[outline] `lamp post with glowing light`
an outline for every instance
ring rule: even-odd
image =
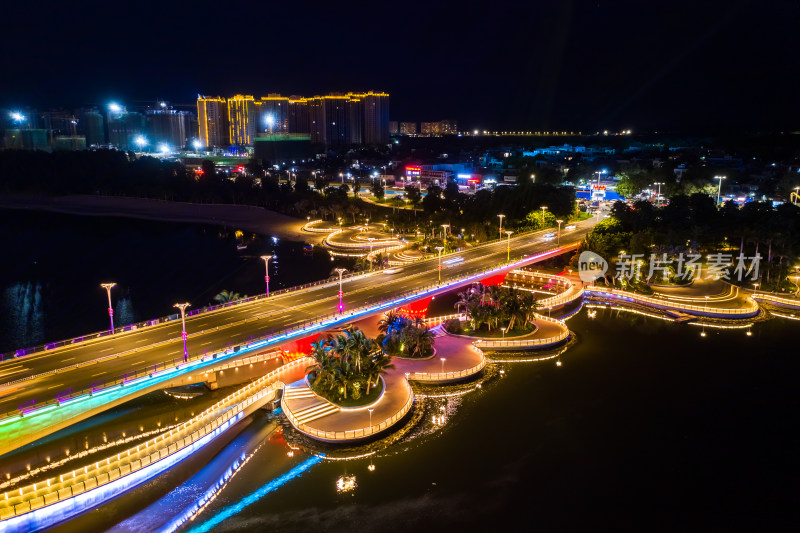
[[[507,236],[507,262],[510,262],[510,235],[514,232],[512,231],[504,231]]]
[[[102,283],[101,286],[103,288],[107,291],[108,303],[108,310],[110,321],[110,333],[114,333],[113,311],[110,294],[110,290],[117,284],[115,283]]]
[[[544,228],[545,222],[545,211],[547,210],[547,206],[541,206],[540,208],[542,211],[542,225]]]
[[[438,265],[438,280],[440,284],[441,282],[441,272],[442,268],[441,263],[441,255],[444,248],[442,247],[436,247],[435,249],[439,252]]]
[[[716,201],[717,206],[719,206],[720,200],[721,190],[721,186],[722,180],[726,179],[726,177],[724,176],[715,176],[714,180],[715,179],[719,180],[718,188],[717,203]]]
[[[148,145],[148,141],[147,140],[144,136],[140,135],[135,138],[134,143],[138,146],[140,154],[141,153],[143,152],[143,148]]]
[[[187,303],[179,303],[174,305],[174,307],[179,308],[181,313],[182,327],[182,336],[184,348],[184,362],[188,362],[187,335],[185,325],[185,309],[191,304]]]
[[[500,238],[502,238],[503,231],[502,228],[503,218],[506,216],[503,214],[499,214],[497,215],[500,221],[499,232]]]
[[[342,268],[335,269],[339,276],[339,292],[338,290],[339,301],[338,310],[340,314],[343,312],[343,297],[342,280],[342,276],[346,269]]]
[[[561,225],[563,222],[562,218],[555,221],[558,223],[557,243],[557,246],[560,246],[560,239]]]
[[[442,368],[441,372],[444,373],[444,364],[446,359],[443,356],[441,359]]]
[[[269,260],[273,258],[273,256],[271,255],[264,255],[259,257],[263,260],[264,260],[265,264],[265,278],[266,290],[265,295],[268,296],[269,294],[269,273],[268,266]]]
[[[373,260],[372,254],[373,250],[373,241],[376,239],[373,237],[369,237],[368,239],[370,248],[369,249],[369,253],[367,257],[369,261],[369,267],[370,273],[373,269],[373,264],[372,266]]]

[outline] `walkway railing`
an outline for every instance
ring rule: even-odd
[[[150,465],[168,458],[202,440],[209,441],[241,418],[247,408],[283,387],[283,383],[275,380],[282,373],[296,366],[306,366],[314,360],[310,358],[301,358],[272,371],[221,400],[190,420],[167,432],[143,443],[80,469],[17,489],[10,493],[6,492],[0,502],[0,520],[6,520],[73,497],[102,486],[134,473]]]
[[[752,298],[756,300],[760,300],[772,303],[776,305],[780,305],[792,307],[796,308],[800,308],[800,299],[791,299],[775,296],[768,293],[759,292],[753,294]]]
[[[622,291],[614,289],[601,287],[586,287],[585,292],[591,294],[596,294],[602,297],[608,297],[621,299],[653,306],[661,308],[670,308],[680,310],[692,314],[746,316],[750,316],[757,313],[759,309],[757,303],[750,297],[746,298],[745,303],[745,307],[735,309],[690,305],[664,299],[660,299],[637,295],[626,291]]]
[[[391,417],[377,424],[365,428],[343,431],[323,431],[312,428],[299,422],[290,409],[284,408],[284,413],[295,428],[304,433],[310,436],[329,441],[357,439],[369,437],[378,433],[392,426],[406,415],[413,405],[414,395],[407,381],[403,380],[407,389],[408,395],[408,399],[401,409]]]
[[[480,348],[487,349],[508,349],[517,348],[521,349],[553,345],[562,342],[570,337],[570,332],[568,327],[564,321],[554,318],[544,316],[537,313],[536,320],[553,323],[559,326],[561,330],[559,334],[551,337],[538,339],[534,338],[526,339],[481,339],[474,341],[474,345]]]
[[[485,367],[487,361],[485,356],[481,358],[480,362],[472,367],[458,371],[448,372],[410,372],[408,379],[413,381],[430,382],[441,382],[453,380],[474,375]],[[473,343],[472,348],[476,350],[483,356],[483,351]]]
[[[553,282],[560,286],[565,288],[565,291],[541,300],[537,302],[540,308],[551,308],[573,302],[583,296],[585,290],[581,287],[578,287],[573,281],[565,277],[522,270],[512,270],[505,281],[516,281],[518,277],[527,278],[536,278]]]

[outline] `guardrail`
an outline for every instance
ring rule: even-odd
[[[664,299],[660,299],[637,295],[633,293],[602,287],[587,287],[585,290],[586,293],[615,298],[636,302],[660,308],[669,308],[684,311],[690,314],[751,316],[757,313],[759,309],[757,304],[752,298],[748,297],[745,301],[746,305],[744,308],[732,309],[703,306],[690,305]]]
[[[568,327],[564,321],[542,315],[537,313],[535,319],[555,324],[561,327],[562,331],[556,336],[540,339],[530,338],[532,339],[477,339],[473,344],[479,348],[490,349],[530,348],[540,346],[548,346],[562,342],[570,337],[570,332]]]
[[[0,520],[6,520],[71,498],[107,484],[134,473],[152,464],[165,459],[204,439],[208,441],[229,427],[242,416],[247,408],[284,385],[279,381],[269,383],[291,367],[310,364],[314,360],[306,357],[294,361],[272,371],[221,400],[190,420],[146,442],[78,470],[26,486],[4,494],[4,499],[0,500]],[[225,411],[215,416],[221,410]]]
[[[499,272],[522,265],[533,259],[545,258],[561,250],[568,249],[575,245],[566,245],[562,247],[552,247],[532,255],[517,256],[510,262],[496,267],[470,270],[448,281],[427,284],[388,299],[380,298],[368,301],[363,305],[344,313],[333,313],[314,320],[302,321],[291,324],[278,331],[273,330],[260,337],[253,336],[250,340],[210,356],[206,353],[190,355],[186,361],[173,359],[169,361],[149,365],[144,369],[113,380],[102,382],[98,385],[75,392],[70,391],[68,400],[64,400],[67,396],[57,394],[55,398],[39,403],[20,405],[17,410],[0,414],[0,425],[23,416],[31,416],[43,410],[75,400],[83,396],[97,395],[118,387],[122,387],[138,378],[125,377],[133,375],[143,377],[159,378],[167,373],[214,360],[221,356],[232,357],[243,347],[247,349],[265,347],[266,344],[288,340],[299,335],[306,334],[352,319],[359,315],[399,306],[408,301],[424,297],[428,294],[448,290],[469,281],[492,275]],[[255,316],[236,323],[243,323],[264,318]],[[101,360],[96,360],[88,364],[97,364]],[[108,358],[120,357],[116,353]],[[149,371],[152,365],[153,373]]]
[[[800,308],[800,299],[791,299],[775,296],[771,294],[761,292],[763,293],[754,293],[751,297],[755,300],[760,300],[770,302],[780,306],[781,305],[796,308]]]
[[[330,441],[349,440],[369,437],[385,430],[392,426],[407,414],[413,404],[414,396],[410,386],[406,380],[403,380],[407,389],[409,397],[403,407],[391,417],[375,425],[365,428],[337,432],[323,431],[312,428],[298,422],[291,410],[284,408],[284,413],[295,428],[304,433],[310,436],[324,440]]]
[[[487,361],[484,355],[479,363],[470,368],[451,372],[411,372],[408,379],[415,381],[428,382],[439,382],[450,381],[474,375],[485,367]],[[485,353],[473,343],[472,347],[483,355]]]
[[[545,279],[566,288],[565,291],[541,300],[537,302],[540,308],[551,308],[573,302],[583,296],[585,290],[581,287],[578,287],[573,281],[565,277],[521,270],[514,270],[509,273],[512,281],[517,281],[516,277]],[[508,276],[505,281],[510,281]]]

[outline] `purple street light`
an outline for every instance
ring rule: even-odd
[[[179,303],[174,305],[174,307],[179,308],[181,313],[182,327],[182,336],[184,347],[184,361],[186,362],[188,361],[187,340],[187,335],[185,327],[185,309],[191,304],[187,303]]]
[[[342,280],[342,276],[346,269],[342,268],[337,268],[336,271],[339,275],[339,292],[338,290],[339,301],[338,310],[340,314],[343,312],[343,299]]]
[[[117,284],[115,283],[102,283],[100,286],[107,290],[108,302],[108,311],[110,319],[110,333],[114,333],[113,311],[110,294],[110,290]]]
[[[262,258],[260,259],[264,260],[265,264],[265,272],[266,294],[268,297],[269,293],[269,273],[268,266],[269,260],[273,258],[273,256],[269,255],[265,255],[260,257]]]

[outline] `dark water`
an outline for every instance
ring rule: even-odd
[[[0,265],[0,352],[68,338],[108,328],[106,295],[99,283],[111,281],[118,284],[112,291],[116,327],[174,313],[173,303],[186,300],[196,307],[207,305],[223,289],[253,295],[264,291],[264,264],[259,255],[276,254],[278,259],[270,261],[271,290],[275,290],[327,277],[335,265],[322,250],[304,254],[302,243],[246,234],[237,239],[234,228],[188,224],[165,223],[117,218],[84,217],[0,209],[0,249],[5,253]],[[237,250],[237,244],[248,244],[246,250]]]

